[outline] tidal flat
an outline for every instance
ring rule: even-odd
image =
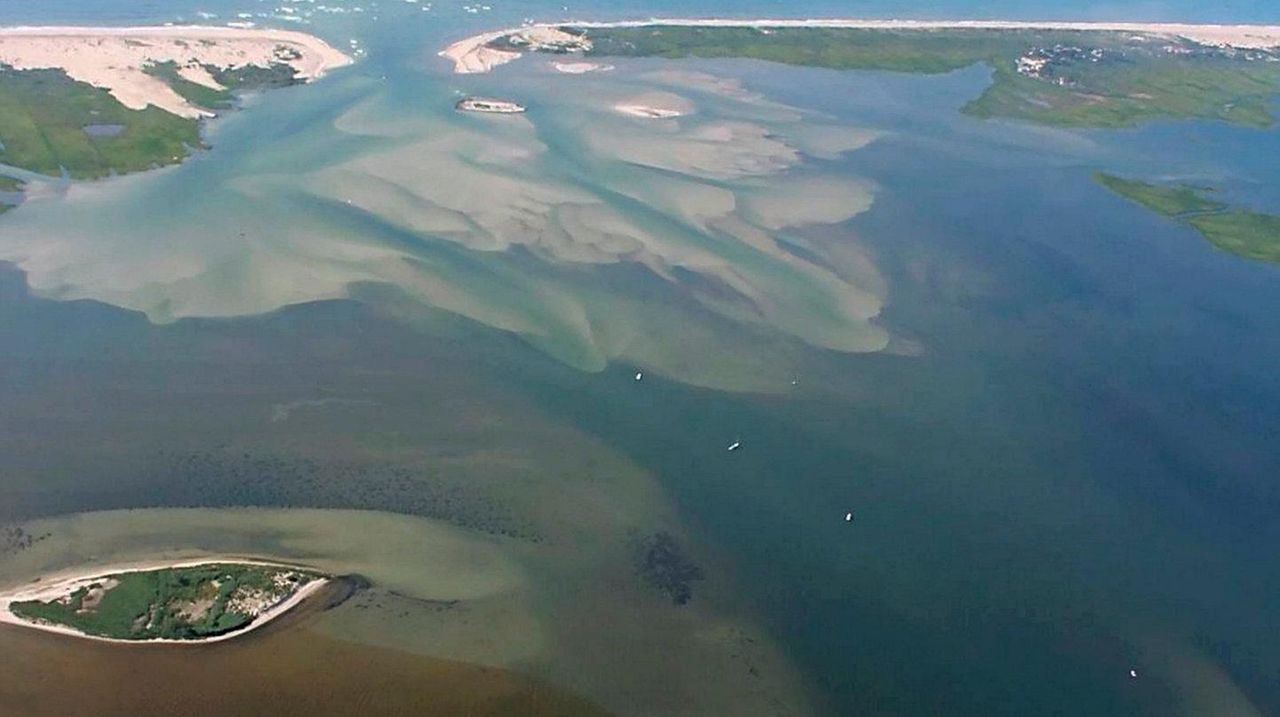
[[[309,92],[292,102],[262,95],[252,112],[221,118],[210,128],[209,140],[226,145],[218,158],[99,185],[73,185],[64,197],[28,201],[0,237],[0,257],[19,259],[33,289],[58,299],[93,298],[144,312],[157,322],[259,313],[302,302],[351,297],[363,287],[394,287],[398,312],[443,310],[513,334],[565,363],[593,372],[620,358],[701,385],[759,390],[785,385],[785,373],[763,368],[775,348],[748,336],[753,333],[844,352],[882,351],[892,336],[876,319],[884,300],[866,262],[856,265],[799,235],[808,227],[843,222],[873,205],[874,183],[825,170],[824,163],[874,142],[875,132],[766,100],[725,77],[618,67],[605,80],[536,69],[489,79],[485,94],[521,97],[531,110],[516,117],[457,114],[442,87],[419,87],[437,106],[406,102],[403,89],[348,76],[329,78],[327,92]],[[648,91],[681,96],[698,110],[676,121],[621,117],[612,106]],[[607,287],[589,277],[592,271],[660,279],[662,287],[629,288],[645,281],[614,281]],[[287,126],[307,117],[307,131],[269,139],[255,130],[264,123]],[[715,364],[701,360],[726,339],[751,347]],[[108,211],[122,220],[104,228],[95,218]],[[162,219],[149,209],[159,203],[171,208]],[[192,181],[203,187],[198,198],[185,191]]]

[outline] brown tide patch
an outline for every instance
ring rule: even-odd
[[[259,714],[316,717],[360,714],[390,716],[594,717],[608,714],[582,699],[533,678],[504,670],[420,656],[328,638],[298,625],[307,618],[302,613],[261,634],[207,646],[150,646],[101,643],[5,625],[0,631],[0,717],[63,717],[77,714],[110,717],[168,714],[193,717]],[[324,609],[313,601],[303,613]]]

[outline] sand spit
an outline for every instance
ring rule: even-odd
[[[463,39],[448,46],[437,54],[453,61],[455,73],[464,74],[488,72],[495,67],[513,61],[523,55],[518,50],[493,48],[489,44],[504,38],[510,47],[523,47],[536,50],[545,49],[555,49],[566,51],[583,48],[583,43],[579,37],[560,30],[558,24],[536,24],[490,32]]]
[[[26,620],[13,613],[10,606],[14,603],[35,600],[47,601],[69,595],[79,588],[121,573],[142,572],[167,568],[181,568],[223,563],[245,564],[292,568],[297,566],[267,561],[228,557],[181,561],[161,561],[150,563],[99,567],[87,574],[80,572],[59,574],[0,592],[0,624],[9,624],[97,641],[125,644],[171,644],[192,645],[223,641],[239,637],[263,626],[293,609],[330,582],[328,578],[319,578],[303,584],[287,598],[259,614],[248,624],[241,629],[215,636],[197,640],[164,639],[130,640],[89,635],[69,627]]]
[[[561,23],[532,25],[484,33],[454,43],[438,54],[453,61],[457,73],[485,72],[520,57],[520,52],[498,50],[486,46],[498,39],[514,37],[537,40],[540,34],[565,26],[577,28],[620,28],[664,25],[694,27],[769,28],[847,28],[851,29],[920,30],[970,29],[979,30],[1053,30],[1122,32],[1172,38],[1182,38],[1203,44],[1244,48],[1280,48],[1280,25],[1107,22],[1080,22],[973,20],[825,19],[768,19],[746,20],[703,18],[651,18],[644,20],[609,22],[588,22],[566,21]]]
[[[291,65],[303,80],[317,79],[331,69],[351,64],[351,58],[314,36],[295,31],[198,26],[106,28],[82,27],[22,27],[0,28],[0,63],[18,69],[62,69],[72,78],[107,90],[126,107],[139,110],[152,105],[183,117],[196,118],[210,114],[187,101],[164,82],[143,72],[152,63],[175,62],[185,80],[216,89],[220,87],[205,67],[269,66],[280,61]]]
[[[455,62],[454,72],[458,74],[488,73],[492,68],[520,58],[521,53],[487,47],[488,44],[510,34],[516,30],[503,30],[466,38],[450,45],[438,54]]]
[[[623,103],[614,105],[614,109],[620,113],[636,117],[650,119],[668,119],[682,116],[686,113],[676,110],[668,109],[642,105]]]

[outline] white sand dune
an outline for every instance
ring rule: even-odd
[[[107,28],[83,27],[20,27],[0,28],[0,63],[18,69],[60,69],[73,79],[106,89],[122,104],[134,110],[154,106],[183,117],[202,117],[209,112],[190,103],[161,80],[143,71],[151,63],[176,62],[182,78],[212,88],[220,87],[205,67],[230,68],[288,63],[304,81],[317,78],[334,68],[350,64],[352,59],[317,37],[296,31],[195,26]]]

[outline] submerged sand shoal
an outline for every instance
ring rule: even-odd
[[[229,557],[181,561],[161,561],[141,564],[135,563],[98,567],[88,573],[81,571],[67,571],[0,592],[0,624],[9,624],[96,641],[126,644],[205,644],[233,639],[260,628],[295,608],[330,582],[330,578],[317,578],[302,584],[286,598],[260,613],[244,627],[226,633],[199,639],[179,639],[157,638],[135,640],[91,635],[67,626],[29,620],[16,615],[11,608],[14,603],[36,600],[45,601],[63,598],[81,588],[119,574],[219,564],[258,565],[267,567],[294,568],[299,566],[262,560]]]
[[[296,31],[206,26],[106,27],[0,27],[0,63],[19,70],[60,69],[71,78],[109,91],[122,104],[132,110],[155,106],[182,117],[195,118],[209,115],[208,111],[192,104],[163,81],[144,72],[148,65],[173,62],[184,79],[212,89],[223,89],[206,67],[233,68],[288,63],[302,80],[314,80],[332,69],[350,64],[353,60],[318,37]]]

